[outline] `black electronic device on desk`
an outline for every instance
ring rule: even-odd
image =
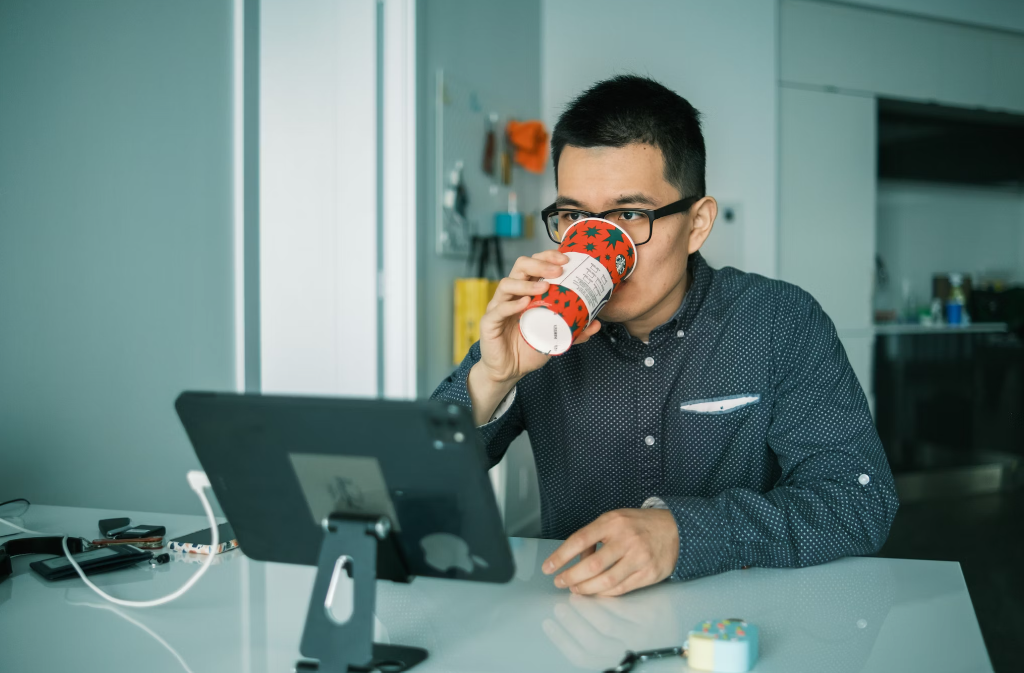
[[[507,582],[515,575],[514,563],[488,476],[485,456],[469,409],[439,402],[286,397],[185,392],[176,401],[177,412],[245,555],[258,560],[318,566],[318,570],[299,651],[312,661],[300,662],[297,669],[337,672],[373,670],[380,665],[391,671],[407,670],[427,657],[425,649],[372,643],[376,578],[407,582],[417,575],[487,582]],[[353,581],[353,613],[342,625],[330,615],[332,588],[340,572],[347,572]]]
[[[0,585],[13,574],[12,558],[19,555],[38,554],[51,554],[59,556],[63,555],[62,537],[56,536],[43,536],[39,537],[28,537],[9,540],[0,545]],[[69,553],[78,554],[82,552],[85,542],[79,538],[68,538],[67,542]]]
[[[98,574],[132,566],[152,558],[153,554],[128,545],[115,547],[104,547],[72,554],[86,575]],[[77,572],[65,555],[30,563],[30,568],[45,579],[51,581],[78,577]]]

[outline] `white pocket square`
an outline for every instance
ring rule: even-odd
[[[701,400],[685,403],[680,406],[680,410],[693,413],[714,414],[727,413],[736,409],[756,403],[760,401],[760,394],[755,394],[751,395],[739,395],[707,400]]]

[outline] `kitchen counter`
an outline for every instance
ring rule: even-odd
[[[969,325],[951,325],[947,324],[935,325],[896,323],[880,323],[874,325],[873,330],[876,335],[907,335],[930,334],[951,334],[966,333],[970,334],[985,333],[1004,333],[1008,331],[1008,323],[998,322],[990,323],[973,323]]]

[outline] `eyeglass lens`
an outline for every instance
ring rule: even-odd
[[[648,214],[642,211],[623,209],[607,213],[602,217],[622,228],[633,240],[638,245],[646,242],[650,235],[651,223]],[[553,240],[560,242],[570,227],[581,220],[593,216],[579,211],[565,210],[555,210],[547,218],[546,223]]]

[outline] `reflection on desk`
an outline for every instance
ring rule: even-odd
[[[760,626],[762,642],[760,670],[790,670],[853,672],[863,670],[896,597],[892,565],[873,559],[849,559],[828,565],[789,571],[753,569],[682,583],[666,583],[617,598],[581,597],[551,587],[551,577],[522,571],[513,583],[528,585],[516,588],[482,587],[453,583],[443,589],[424,579],[409,587],[381,584],[379,616],[394,642],[412,642],[431,650],[437,670],[471,671],[489,658],[495,671],[552,670],[602,670],[616,663],[627,649],[642,650],[681,644],[686,632],[699,621],[729,617],[740,617]],[[518,540],[514,548],[518,568],[535,569],[554,547],[552,541]]]
[[[428,648],[431,657],[416,672],[549,671],[602,670],[617,663],[625,651],[680,645],[688,629],[704,619],[743,617],[761,628],[761,655],[755,673],[834,672],[992,671],[958,563],[852,557],[810,569],[746,569],[682,583],[664,583],[617,598],[580,597],[555,588],[538,567],[559,543],[551,540],[512,539],[518,572],[511,583],[498,585],[419,578],[409,585],[378,582],[377,640]],[[0,588],[0,647],[9,670],[82,670],[83,663],[103,663],[94,670],[190,673],[272,673],[289,671],[299,657],[298,648],[315,568],[254,562],[239,554],[231,561],[216,565],[187,595],[169,605],[147,610],[110,610],[77,579],[49,584],[28,571],[29,557],[15,559],[15,576]],[[168,593],[188,578],[196,566],[173,562],[155,569],[141,566],[97,577],[107,591],[124,598],[143,599]],[[108,511],[36,506],[28,519],[36,530],[78,533],[91,529]],[[202,518],[135,513],[131,517],[165,523],[171,536],[186,533],[202,524]],[[636,673],[689,670],[681,659],[646,662]]]

